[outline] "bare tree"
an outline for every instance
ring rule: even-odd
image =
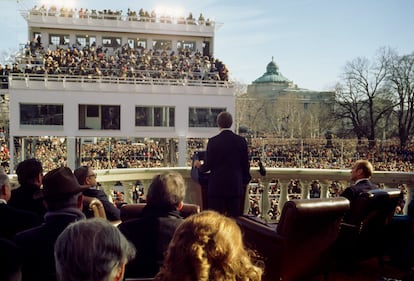
[[[398,124],[398,134],[401,148],[405,148],[408,142],[410,136],[413,130],[414,114],[414,53],[411,54],[400,56],[393,54],[390,60],[390,69],[389,78],[390,84],[396,95],[398,104],[395,109],[395,115],[397,116]]]
[[[281,124],[282,128],[282,133],[286,133],[289,138],[299,137],[303,137],[303,128],[307,126],[304,122],[306,114],[304,112],[303,105],[300,101],[298,97],[292,94],[288,94],[286,95],[280,96],[276,99],[275,108],[275,112],[279,115],[278,119]],[[284,135],[281,136],[284,137]]]
[[[376,133],[376,128],[377,124],[385,114],[392,110],[393,104],[385,101],[389,100],[389,91],[387,91],[386,80],[388,73],[388,66],[389,50],[383,49],[378,52],[378,55],[372,63],[367,58],[357,58],[345,65],[343,76],[343,83],[337,87],[337,92],[338,118],[348,118],[353,127],[353,130],[359,139],[365,136],[367,137],[371,146],[375,145]]]
[[[236,131],[239,131],[240,127],[245,127],[254,132],[255,134],[259,132],[263,132],[267,125],[263,121],[265,117],[265,111],[264,107],[267,105],[267,100],[263,98],[260,98],[246,94],[246,86],[240,83],[235,82],[236,108],[236,115],[235,119]]]

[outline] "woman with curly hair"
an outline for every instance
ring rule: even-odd
[[[176,230],[173,238],[169,246],[164,263],[160,271],[153,280],[161,281],[260,281],[264,270],[259,266],[254,265],[252,259],[251,252],[246,249],[243,243],[241,231],[239,227],[233,219],[220,214],[214,211],[205,211],[188,217]]]

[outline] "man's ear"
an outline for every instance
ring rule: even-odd
[[[42,186],[43,180],[43,175],[44,174],[40,173],[39,174],[37,177],[37,181],[40,187],[41,184]]]
[[[123,262],[121,262],[116,270],[117,270],[116,277],[115,275],[114,281],[119,281],[123,280],[125,269],[125,263]]]
[[[177,207],[177,210],[180,211],[183,207],[184,202],[183,204],[182,200]]]

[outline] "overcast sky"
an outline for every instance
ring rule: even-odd
[[[128,8],[138,11],[141,7],[149,11],[153,9],[178,12],[186,16],[191,11],[196,18],[201,12],[206,17],[223,24],[216,32],[214,55],[225,63],[229,69],[231,79],[248,84],[263,75],[269,62],[274,58],[282,74],[300,87],[315,90],[330,90],[340,79],[340,75],[346,62],[358,57],[372,58],[380,47],[392,47],[400,54],[414,53],[414,0],[408,0],[246,0],[110,0],[62,0],[58,1],[24,0],[0,0],[0,12],[2,35],[0,42],[0,52],[15,50],[28,39],[26,23],[19,13],[21,9],[28,8],[45,3],[49,6],[54,2],[59,8],[61,2],[76,8],[123,10],[124,14]]]

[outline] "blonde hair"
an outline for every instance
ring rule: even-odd
[[[374,169],[371,163],[367,160],[357,160],[355,163],[355,164],[357,167],[357,169],[362,169],[363,173],[365,177],[370,178],[373,174]]]
[[[210,280],[219,281],[260,281],[263,272],[262,268],[253,264],[251,253],[244,246],[241,231],[239,227],[233,219],[220,214],[214,211],[205,211],[188,217],[176,230],[166,255],[163,265],[154,280],[165,281],[206,281]]]

